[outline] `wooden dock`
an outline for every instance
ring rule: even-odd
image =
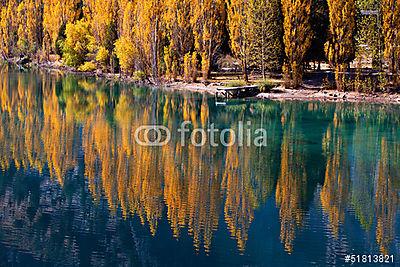
[[[217,98],[231,99],[236,98],[242,98],[254,96],[258,93],[259,93],[259,87],[256,85],[248,85],[250,86],[230,87],[221,87],[217,88],[217,92],[216,94]]]

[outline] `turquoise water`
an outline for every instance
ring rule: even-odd
[[[400,194],[400,107],[387,105],[297,102],[233,101],[218,106],[212,96],[141,88],[87,78],[35,72],[20,72],[3,67],[0,75],[0,266],[11,266],[214,266],[347,266],[345,255],[393,255],[395,262],[384,266],[400,265],[400,223],[399,216]],[[181,136],[178,131],[184,121],[190,122],[189,130],[210,128],[239,130],[241,121],[248,128],[243,134],[246,141],[259,127],[265,130],[265,146],[233,144],[226,148],[219,139],[214,146],[209,139],[201,146],[190,145],[190,136]],[[171,140],[163,146],[142,146],[137,144],[134,133],[141,125],[159,125],[171,130]],[[233,134],[227,134],[224,141],[233,141]]]

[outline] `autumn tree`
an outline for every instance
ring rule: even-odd
[[[337,89],[343,91],[344,89],[344,73],[350,62],[354,59],[355,53],[354,32],[355,34],[355,15],[356,9],[355,0],[344,1],[342,0],[328,0],[329,14],[329,21],[330,21],[328,41],[325,46],[325,50],[329,63],[334,70]]]
[[[166,76],[173,79],[176,79],[177,75],[182,74],[182,66],[185,55],[190,52],[193,47],[194,41],[192,26],[188,21],[192,13],[192,9],[191,5],[192,1],[188,0],[166,0],[165,5],[165,10],[163,14],[163,22],[165,25],[165,32],[167,45],[164,48],[164,62],[166,66]]]
[[[18,5],[17,12],[19,26],[18,27],[18,40],[17,45],[18,49],[21,54],[28,54],[33,55],[41,47],[42,35],[42,14],[41,1],[37,0],[25,0]]]
[[[125,71],[142,70],[147,76],[151,74],[155,82],[157,82],[159,77],[160,60],[162,55],[161,50],[162,25],[161,16],[164,5],[163,1],[151,0],[144,0],[146,1],[131,2],[130,6],[125,8],[124,15],[123,24],[121,28],[120,38],[116,41],[116,54],[122,64],[121,66]],[[124,52],[129,52],[129,55],[125,55]],[[132,56],[131,59],[127,57]]]
[[[311,33],[312,35],[310,23],[311,8],[312,0],[282,0],[282,11],[284,19],[283,21],[284,35],[283,39],[285,47],[285,60],[283,70],[286,77],[286,86],[296,88],[301,84],[302,80],[304,58],[310,46],[312,38]]]
[[[226,0],[227,12],[227,22],[230,39],[230,46],[233,53],[236,57],[240,59],[242,67],[243,77],[244,81],[248,83],[248,75],[247,71],[252,38],[251,33],[251,14],[253,1],[241,0]]]
[[[57,0],[43,0],[43,44],[44,48],[47,53],[56,52],[57,48],[57,42],[63,34],[63,31],[67,22],[73,22],[78,19],[80,12],[79,4],[79,0],[65,0],[61,1]]]
[[[192,23],[196,50],[201,55],[201,66],[203,79],[206,80],[210,77],[211,67],[212,60],[217,50],[221,46],[226,15],[225,12],[224,0],[196,0],[192,2],[193,9],[193,15],[190,22]]]
[[[135,7],[133,2],[128,2],[124,7],[124,12],[120,21],[119,33],[120,37],[115,44],[115,53],[119,60],[119,62],[122,72],[131,74],[134,70],[137,56],[137,49],[135,49],[135,45],[133,40],[136,20],[135,13]]]
[[[108,62],[114,47],[114,41],[115,43],[117,32],[116,34],[117,26],[116,28],[117,18],[117,9],[118,5],[116,0],[109,1],[107,0],[89,0],[85,2],[87,6],[86,17],[90,23],[92,34],[96,42],[96,60],[104,65]]]
[[[385,48],[384,49],[384,57],[388,64],[388,68],[389,74],[393,75],[395,84],[397,83],[396,79],[399,69],[400,43],[400,2],[396,0],[382,0],[383,25],[383,32]]]
[[[17,30],[18,32],[17,9],[18,4],[16,0],[8,0],[5,4],[1,6],[0,30],[0,45],[1,53],[2,57],[7,58],[13,55],[15,50],[18,39]]]
[[[356,0],[357,14],[356,19],[357,31],[355,35],[356,45],[356,54],[357,60],[360,64],[364,60],[372,60],[372,67],[376,69],[381,69],[382,65],[383,53],[383,45],[382,23],[381,19],[380,10],[381,0]],[[359,69],[363,66],[359,64]]]

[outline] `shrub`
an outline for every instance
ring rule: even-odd
[[[258,84],[260,92],[268,92],[273,88],[277,85],[276,84],[269,81],[263,81],[259,83]]]
[[[88,53],[93,51],[94,43],[94,38],[90,33],[89,26],[89,22],[82,20],[78,21],[75,23],[68,23],[66,26],[66,38],[63,44],[63,49],[62,47],[64,61],[67,65],[75,67],[83,64]]]
[[[145,72],[141,71],[135,71],[132,76],[135,81],[144,81],[146,79],[146,75]]]
[[[195,52],[191,53],[187,53],[184,57],[184,80],[187,82],[196,82],[197,78],[197,53]]]
[[[78,68],[78,71],[85,72],[91,72],[96,70],[97,68],[96,64],[92,62],[86,62]]]
[[[101,46],[98,50],[96,57],[96,61],[103,65],[104,66],[106,66],[109,59],[109,53],[107,49],[105,47]]]
[[[241,80],[236,80],[238,81],[231,81],[225,84],[224,86],[227,87],[241,87],[246,85],[246,82],[245,82]]]
[[[135,51],[133,42],[128,38],[126,37],[122,37],[116,41],[115,46],[115,51],[116,55],[119,60],[122,72],[132,73],[133,69],[134,69],[135,55]]]

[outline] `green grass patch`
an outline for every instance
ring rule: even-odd
[[[225,84],[224,87],[240,87],[248,85],[246,83],[246,82],[239,80],[235,81],[230,81]]]
[[[268,92],[273,88],[277,86],[277,84],[270,81],[260,81],[262,82],[258,82],[257,84],[259,87],[260,92]]]

